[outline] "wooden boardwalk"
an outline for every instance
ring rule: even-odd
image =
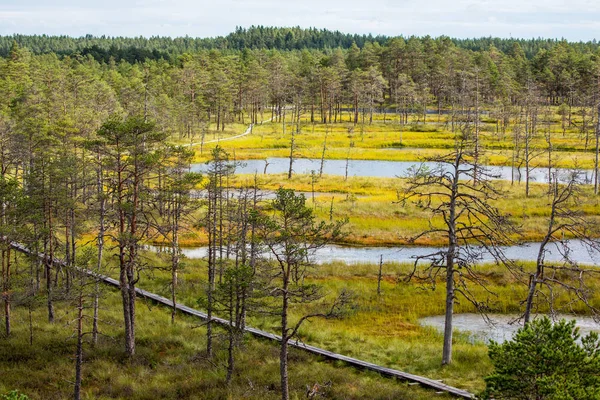
[[[411,382],[417,383],[427,388],[433,389],[439,392],[445,392],[457,397],[469,399],[475,398],[474,394],[467,391],[444,384],[436,380],[385,367],[309,345],[299,341],[290,341],[289,346],[296,348],[301,349],[313,354],[319,355],[328,359],[342,361],[351,366],[358,368],[377,372],[383,375]],[[140,288],[135,288],[138,296],[152,300],[158,303],[172,308],[173,304],[171,300]],[[282,337],[253,327],[246,327],[245,331],[257,337],[280,342]],[[118,280],[87,270],[79,268],[79,271],[96,278],[104,283],[118,288],[120,286]],[[208,314],[180,304],[176,304],[176,309],[185,314],[197,317],[204,320],[208,320]],[[32,252],[24,246],[18,243],[11,243],[13,248],[25,254],[32,255]],[[212,321],[221,325],[229,325],[229,321],[216,317],[212,317]],[[54,264],[60,264],[64,265],[64,261],[54,260]],[[38,253],[38,257],[44,256]]]

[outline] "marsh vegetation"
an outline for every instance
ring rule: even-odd
[[[0,62],[0,244],[3,333],[0,339],[0,394],[16,388],[31,398],[299,398],[309,388],[321,388],[329,398],[429,398],[431,392],[287,349],[289,341],[299,340],[346,355],[432,378],[479,394],[493,369],[486,344],[451,328],[454,313],[510,313],[528,320],[531,315],[562,312],[594,318],[599,307],[597,270],[568,248],[569,239],[591,255],[599,250],[600,224],[598,174],[600,131],[597,47],[563,42],[531,44],[525,51],[516,40],[501,50],[489,44],[472,51],[446,38],[392,38],[334,49],[281,51],[264,49],[171,51],[137,59],[106,57],[112,50],[36,54],[15,41]],[[331,246],[419,246],[424,250],[411,260],[377,254],[362,262],[319,261],[319,250]],[[194,320],[135,297],[137,286],[228,320],[226,328]],[[246,325],[282,335],[280,347],[246,336]],[[120,281],[119,292],[105,288],[78,268],[112,276]],[[505,251],[535,241],[535,258],[525,262]],[[419,323],[420,318],[446,314],[444,335]],[[205,245],[206,257],[186,257],[183,247]],[[18,242],[40,256],[28,257],[14,250]],[[25,44],[47,39],[21,38]]]

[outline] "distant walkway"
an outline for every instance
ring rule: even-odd
[[[183,145],[185,147],[190,147],[207,144],[214,143],[218,143],[223,141],[227,141],[237,139],[245,136],[251,133],[255,124],[249,124],[248,128],[241,134],[229,137],[222,138],[201,142],[196,142]],[[258,125],[262,125],[265,122],[270,122],[276,117],[274,116],[265,121],[263,121]]]
[[[327,350],[312,346],[299,341],[290,341],[289,346],[304,350],[310,353],[322,356],[332,360],[342,361],[353,367],[374,371],[386,376],[392,377],[411,382],[417,383],[427,388],[433,389],[439,392],[445,392],[460,398],[472,399],[476,398],[473,394],[467,391],[443,384],[439,381],[393,369],[332,352]],[[173,304],[171,300],[148,291],[136,287],[136,292],[138,296],[150,299],[158,303],[172,308]],[[282,337],[256,328],[246,326],[245,331],[257,337],[280,342]],[[82,272],[114,287],[120,287],[119,282],[115,279],[103,275],[97,274],[89,270],[77,268]],[[176,304],[176,309],[182,313],[200,318],[204,320],[208,320],[208,314],[180,304]],[[32,251],[19,243],[12,242],[10,246],[18,251],[28,255],[33,255]],[[229,326],[229,321],[216,317],[212,317],[211,321],[224,326]],[[63,261],[55,259],[52,263],[65,266]],[[38,253],[38,257],[43,258],[44,254]]]

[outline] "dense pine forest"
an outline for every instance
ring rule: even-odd
[[[323,390],[334,398],[428,398],[432,392],[320,362],[287,346],[299,338],[413,373],[439,377],[475,392],[484,389],[483,374],[492,373],[486,346],[462,336],[452,342],[452,324],[445,334],[440,364],[441,336],[418,325],[417,318],[446,312],[448,324],[453,312],[520,312],[527,322],[533,313],[561,310],[594,315],[600,306],[593,294],[598,282],[595,272],[574,262],[566,250],[563,265],[544,260],[547,244],[576,238],[591,251],[597,251],[600,130],[600,54],[599,44],[540,39],[466,39],[356,35],[317,29],[253,27],[216,38],[0,36],[0,244],[2,323],[0,354],[11,365],[5,381],[0,375],[0,394],[14,388],[39,398],[177,398],[198,398],[291,398]],[[418,272],[421,264],[375,259],[366,264],[317,263],[314,253],[331,244],[449,246],[430,256],[430,269]],[[355,177],[348,173],[352,159],[425,161],[454,168],[454,179],[448,180],[448,169],[429,167],[378,179]],[[208,322],[202,323],[169,310],[136,299],[139,286],[208,312]],[[539,241],[539,258],[516,266],[501,250],[525,241]],[[279,342],[272,345],[246,337],[247,323],[279,334]],[[56,349],[56,369],[69,378],[55,383],[47,366],[36,369],[30,382],[24,369],[51,361]],[[519,176],[494,184],[488,165],[513,167]],[[236,170],[248,159],[264,160],[263,173],[237,175]],[[345,176],[330,176],[323,170],[326,158],[345,162]],[[207,255],[197,259],[183,257],[182,248],[189,244],[206,246]],[[272,156],[286,158],[286,174],[267,174]],[[489,249],[494,261],[480,268],[473,244]],[[309,174],[294,169],[301,157],[321,161]],[[118,279],[119,290],[103,289],[98,274]],[[426,283],[446,287],[446,293],[422,290]],[[569,179],[559,179],[557,167],[573,170]],[[532,178],[534,169],[549,171],[543,181]],[[591,171],[590,179],[579,181],[579,168]],[[226,318],[225,328],[212,323],[212,316]],[[461,294],[466,302],[453,304]]]
[[[319,111],[323,121],[337,121],[343,108],[371,109],[384,106],[411,112],[434,105],[440,109],[484,106],[499,120],[507,120],[515,107],[527,105],[543,106],[550,105],[567,107],[570,117],[574,107],[591,108],[597,103],[598,49],[595,43],[569,43],[565,41],[492,39],[458,40],[447,38],[389,38],[349,35],[329,31],[256,27],[238,30],[224,38],[208,39],[59,37],[14,35],[0,38],[0,52],[3,56],[3,95],[6,111],[26,106],[27,95],[33,90],[54,106],[44,93],[62,97],[63,112],[76,117],[75,107],[88,107],[73,98],[91,89],[106,102],[103,113],[120,112],[152,118],[170,134],[196,135],[202,121],[220,124],[242,120],[245,112],[254,116],[256,111],[291,103]],[[588,110],[582,131],[593,126],[595,111]]]
[[[212,71],[216,69],[226,73],[227,81],[222,84],[231,93],[230,98],[247,103],[245,86],[253,79],[261,82],[265,79],[273,80],[271,72],[279,58],[285,67],[282,71],[286,86],[303,86],[305,102],[321,103],[315,87],[329,82],[338,89],[339,94],[328,88],[317,88],[339,103],[352,103],[351,87],[357,86],[359,72],[372,74],[372,79],[383,77],[384,92],[373,100],[378,104],[397,104],[401,87],[415,85],[417,94],[432,96],[438,104],[448,106],[457,92],[466,90],[465,81],[472,82],[474,75],[480,81],[482,98],[490,103],[509,99],[514,105],[526,88],[552,104],[582,105],[590,101],[596,81],[598,45],[594,42],[582,43],[542,39],[504,39],[492,38],[470,39],[395,37],[344,34],[325,30],[292,28],[253,27],[248,29],[239,28],[228,36],[210,39],[154,37],[150,38],[97,37],[37,36],[16,35],[0,37],[0,55],[15,60],[18,48],[23,48],[31,55],[55,54],[64,63],[87,65],[97,73],[117,69],[122,77],[126,64],[133,64],[129,70],[144,71],[159,68],[170,76],[194,67]],[[263,106],[274,103],[272,87],[267,94],[265,86]],[[233,100],[225,108],[242,110],[247,104],[234,104]],[[320,84],[299,81],[308,77]],[[408,83],[403,85],[402,79],[408,79]]]
[[[163,37],[139,38],[117,37],[95,37],[91,35],[77,38],[68,36],[22,35],[4,36],[0,38],[0,55],[7,56],[14,40],[36,54],[53,52],[62,55],[84,54],[91,53],[100,62],[104,57],[140,61],[175,56],[188,52],[196,52],[202,49],[235,50],[256,49],[291,50],[316,49],[320,50],[337,48],[350,49],[354,43],[361,49],[368,43],[377,43],[382,46],[397,38],[384,36],[345,34],[338,31],[334,32],[322,29],[283,28],[256,26],[247,29],[240,27],[225,37],[207,38],[182,37],[178,38]],[[541,50],[549,50],[565,40],[549,39],[506,39],[489,37],[476,39],[456,39],[448,38],[456,47],[476,51],[485,51],[495,47],[505,53],[511,51],[515,43],[519,44],[528,58],[532,58]],[[598,45],[595,40],[590,42],[568,43],[581,52],[597,50]],[[428,41],[433,39],[411,37],[420,41]]]

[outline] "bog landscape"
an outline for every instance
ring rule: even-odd
[[[212,39],[25,35],[0,36],[0,306],[0,399],[424,399],[437,398],[600,399],[600,342],[598,335],[600,241],[599,172],[600,128],[600,45],[566,40],[371,36],[310,29],[255,27]]]

